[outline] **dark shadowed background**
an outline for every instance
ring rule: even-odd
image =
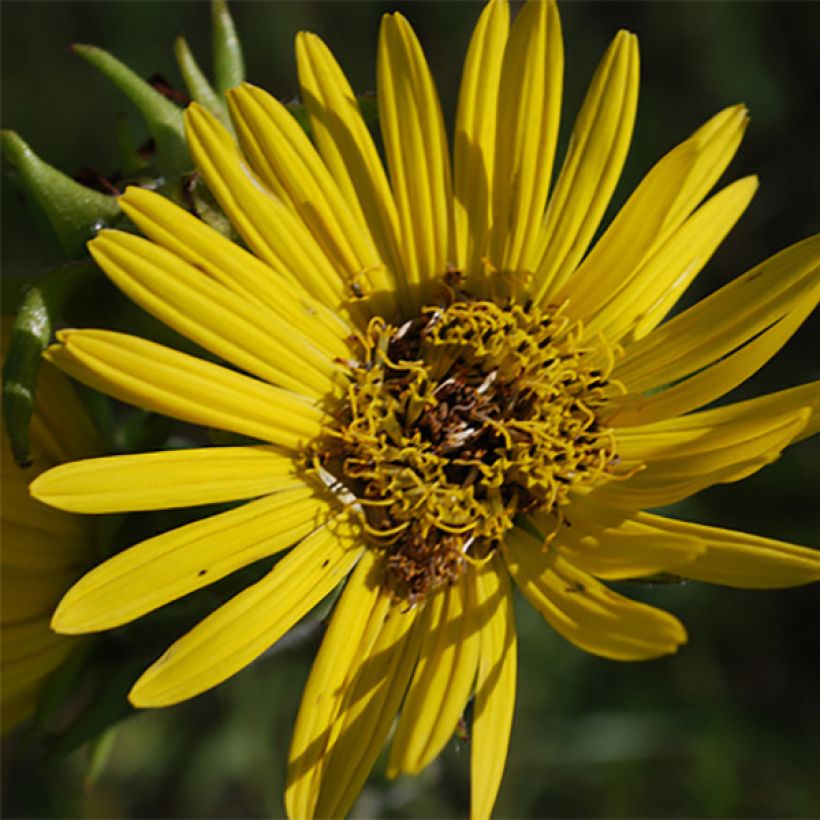
[[[671,587],[620,586],[679,615],[690,630],[690,643],[674,657],[648,663],[619,664],[587,656],[558,637],[526,606],[519,606],[520,668],[518,703],[508,766],[495,812],[501,817],[820,817],[820,606],[816,589],[747,592],[690,584]],[[615,202],[620,203],[652,163],[721,107],[745,101],[752,117],[746,140],[725,179],[758,173],[763,184],[752,205],[686,299],[706,293],[783,247],[818,230],[820,110],[818,102],[820,3],[569,2],[561,7],[566,49],[566,84],[561,150],[596,62],[619,27],[638,33],[642,52],[642,88],[634,146]],[[219,689],[173,709],[139,714],[121,725],[91,785],[88,747],[61,758],[39,739],[18,735],[4,747],[3,817],[254,817],[281,815],[284,763],[298,700],[319,636],[314,634],[275,651]],[[67,50],[71,41],[104,46],[145,77],[159,72],[174,85],[182,86],[172,56],[173,39],[183,32],[203,65],[209,65],[209,8],[202,2],[6,2],[2,6],[2,126],[18,130],[39,154],[68,173],[90,165],[107,175],[116,169],[113,133],[116,115],[130,110],[115,88]],[[374,2],[234,2],[232,9],[245,49],[248,78],[285,100],[297,94],[292,42],[298,29],[311,29],[327,39],[358,92],[374,90],[375,42],[381,13],[400,8],[413,24],[431,61],[450,123],[466,45],[480,6],[467,2],[380,3]],[[771,467],[742,484],[717,488],[675,508],[675,515],[817,546],[820,469],[816,442],[792,450]],[[467,811],[469,747],[454,739],[443,756],[418,778],[387,782],[378,766],[353,813],[361,817],[463,817]],[[5,275],[35,274],[52,262],[13,186],[3,185],[2,260]],[[780,356],[737,393],[745,396],[818,378],[817,319],[797,335]],[[130,112],[134,134],[144,134],[138,118]]]

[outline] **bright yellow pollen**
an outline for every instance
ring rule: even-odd
[[[612,389],[607,380],[611,358],[602,347],[586,348],[579,343],[579,332],[555,307],[544,310],[512,302],[456,301],[451,304],[424,308],[420,316],[397,327],[375,317],[366,329],[362,362],[355,366],[347,403],[337,426],[315,447],[324,467],[354,493],[362,509],[365,529],[387,556],[388,573],[396,595],[414,603],[441,583],[456,580],[467,560],[481,560],[493,551],[520,512],[550,511],[565,503],[571,487],[590,486],[610,479],[616,460],[612,434],[601,425],[600,414]]]

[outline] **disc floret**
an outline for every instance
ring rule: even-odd
[[[440,584],[455,581],[468,561],[483,560],[495,549],[520,513],[555,510],[566,503],[571,488],[589,487],[610,479],[617,460],[612,435],[600,419],[612,387],[608,380],[612,356],[600,346],[583,346],[579,332],[557,307],[542,309],[527,303],[465,300],[423,308],[419,316],[396,326],[378,317],[372,319],[362,340],[363,356],[352,368],[352,380],[343,412],[315,449],[324,467],[355,495],[374,546],[385,551],[389,577],[396,595],[414,603]]]

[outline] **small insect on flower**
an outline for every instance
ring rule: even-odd
[[[413,31],[400,13],[383,17],[377,56],[378,109],[386,169],[341,68],[318,36],[301,32],[296,41],[299,80],[310,121],[312,141],[282,104],[249,83],[228,92],[237,143],[217,119],[195,102],[185,112],[188,145],[200,174],[244,241],[241,248],[156,193],[129,187],[119,202],[144,237],[105,230],[89,246],[101,269],[135,302],[230,365],[225,367],[129,335],[97,330],[63,330],[46,357],[77,378],[116,397],[175,418],[252,437],[259,445],[153,452],[56,467],[31,485],[37,499],[84,514],[250,500],[245,504],[136,544],[93,570],[68,591],[53,619],[54,629],[73,634],[117,627],[264,557],[285,553],[265,577],[227,602],[179,640],[138,679],[129,696],[137,707],[169,706],[215,686],[250,663],[344,581],[303,697],[290,750],[285,804],[291,818],[344,816],[351,807],[392,730],[387,775],[418,774],[454,735],[470,697],[471,815],[490,816],[505,766],[516,686],[514,584],[556,631],[586,651],[615,660],[644,660],[676,651],[687,635],[676,617],[613,592],[605,582],[664,573],[738,587],[784,587],[820,579],[820,555],[808,548],[644,512],[756,472],[789,445],[818,430],[819,383],[703,411],[767,362],[808,318],[820,295],[820,236],[796,243],[670,320],[666,316],[746,208],[758,184],[748,177],[711,192],[739,146],[748,118],[743,105],[721,111],[655,165],[591,248],[627,155],[638,98],[638,46],[632,33],[618,32],[595,73],[551,193],[562,84],[563,46],[557,7],[548,0],[529,0],[511,22],[507,2],[492,0],[481,14],[468,50],[456,116],[452,157],[433,80]]]

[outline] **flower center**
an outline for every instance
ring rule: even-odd
[[[335,425],[313,449],[321,465],[355,495],[374,546],[386,553],[388,573],[396,596],[415,603],[440,584],[456,580],[468,561],[486,559],[521,513],[554,510],[567,502],[570,489],[608,481],[616,462],[613,437],[599,419],[610,389],[611,354],[601,346],[582,347],[579,330],[556,307],[543,309],[506,300],[502,305],[491,301],[455,301],[446,306],[424,307],[419,316],[396,327],[377,317],[372,319],[362,340],[363,356],[355,365],[347,402]]]

